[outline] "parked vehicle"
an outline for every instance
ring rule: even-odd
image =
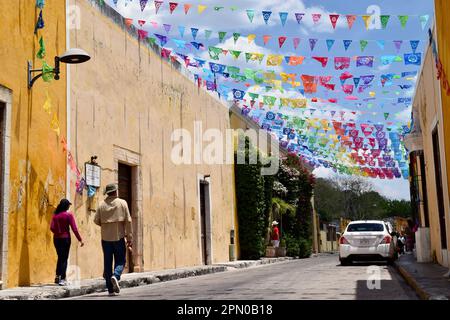
[[[339,258],[342,265],[348,265],[352,263],[352,261],[386,261],[390,264],[392,264],[396,257],[396,247],[395,243],[396,239],[393,235],[394,233],[386,222],[378,220],[367,220],[363,221],[356,221],[350,222],[339,240]]]

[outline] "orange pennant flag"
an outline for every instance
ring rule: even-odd
[[[190,4],[184,4],[184,11],[187,16],[188,12],[192,5]]]
[[[269,35],[264,35],[263,37],[264,45],[266,45],[270,39],[272,37]]]

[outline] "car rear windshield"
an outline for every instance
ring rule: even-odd
[[[348,227],[347,232],[375,232],[384,231],[384,228],[382,224],[376,223],[356,223],[354,224],[350,224]]]

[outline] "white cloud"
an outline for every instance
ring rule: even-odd
[[[412,109],[408,108],[396,114],[395,118],[403,123],[407,123],[411,118],[411,110]]]

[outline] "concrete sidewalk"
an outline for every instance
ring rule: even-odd
[[[170,269],[151,272],[124,274],[120,282],[121,288],[127,288],[146,285],[161,282],[202,275],[233,270],[237,269],[253,267],[261,265],[284,262],[293,258],[282,257],[284,258],[262,258],[261,260],[247,261],[240,261],[220,263],[208,266],[202,266],[174,269]],[[103,278],[83,280],[77,285],[61,287],[54,284],[39,285],[28,287],[22,287],[0,290],[0,300],[29,300],[52,299],[58,299],[77,296],[106,291],[105,282]]]
[[[442,266],[434,263],[418,263],[412,254],[403,255],[395,262],[395,266],[400,273],[409,285],[414,289],[421,299],[426,300],[450,300],[450,278],[442,276],[450,270]]]

